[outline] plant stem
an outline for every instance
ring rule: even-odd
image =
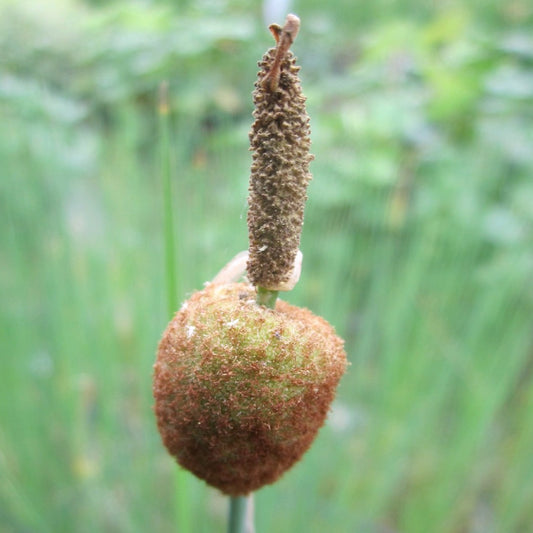
[[[247,496],[230,497],[230,507],[228,527],[228,533],[254,533],[253,520],[252,495]]]
[[[168,85],[165,81],[160,87],[158,112],[159,118],[160,152],[160,168],[163,187],[164,246],[165,254],[165,271],[167,295],[167,310],[170,319],[176,310],[177,302],[177,282],[175,252],[175,238],[174,234],[172,200],[171,173],[170,130],[169,116]]]
[[[167,312],[170,319],[176,310],[178,302],[178,278],[175,254],[175,239],[173,219],[173,212],[171,178],[172,174],[171,167],[170,132],[168,90],[168,85],[165,81],[160,87],[158,108],[160,145],[160,169],[163,186],[163,214],[164,218],[163,225],[165,257],[165,271],[167,302]],[[176,529],[182,533],[188,533],[192,531],[191,508],[188,495],[189,491],[188,484],[190,475],[177,467],[175,474],[175,513]]]
[[[278,291],[272,291],[259,286],[258,285],[257,290],[256,302],[260,305],[263,305],[271,309],[275,309],[276,301],[278,295]]]

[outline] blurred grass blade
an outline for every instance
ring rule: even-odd
[[[168,83],[164,82],[160,85],[158,110],[159,118],[160,154],[160,163],[163,197],[164,236],[165,268],[167,299],[167,311],[170,318],[176,310],[177,304],[177,285],[178,281],[177,264],[175,254],[175,236],[173,220],[173,211],[172,186],[171,182],[172,174],[172,170],[170,140],[170,122],[169,117],[170,111],[168,93]]]
[[[178,303],[178,285],[179,273],[177,269],[175,238],[173,214],[171,149],[170,144],[170,111],[167,82],[163,82],[160,86],[158,111],[159,119],[160,154],[160,163],[163,197],[163,204],[165,256],[167,305],[168,316],[169,320],[176,310]],[[175,475],[175,515],[176,531],[187,533],[192,531],[191,507],[188,495],[189,491],[190,475],[178,466]]]

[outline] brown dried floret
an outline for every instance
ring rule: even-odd
[[[154,376],[155,411],[159,430],[166,448],[180,464],[211,485],[230,495],[244,495],[276,480],[304,454],[324,422],[338,382],[346,367],[346,358],[342,341],[327,322],[306,309],[298,308],[278,300],[275,311],[259,306],[254,302],[255,292],[248,285],[235,283],[226,285],[213,284],[193,295],[170,322],[160,342]]]

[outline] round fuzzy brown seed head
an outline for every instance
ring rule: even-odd
[[[346,367],[346,359],[342,341],[327,322],[306,309],[298,308],[278,300],[275,311],[256,305],[254,289],[244,284],[235,283],[226,285],[210,285],[190,298],[169,324],[160,342],[155,367],[153,390],[158,427],[165,446],[180,464],[211,485],[230,495],[244,495],[274,481],[301,458],[312,442],[325,419],[337,385]]]

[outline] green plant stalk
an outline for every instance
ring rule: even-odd
[[[175,251],[175,239],[173,221],[171,171],[170,128],[168,94],[168,84],[162,83],[160,87],[160,91],[158,111],[159,119],[160,151],[160,168],[163,187],[163,224],[165,259],[165,271],[167,298],[167,311],[170,319],[175,311],[177,302],[177,281]]]
[[[160,169],[163,188],[163,227],[165,250],[165,272],[168,315],[170,319],[177,308],[178,279],[175,252],[175,238],[173,222],[172,188],[171,183],[172,172],[171,167],[170,129],[168,91],[168,85],[165,81],[160,87],[158,111],[159,119],[160,154]],[[189,491],[189,474],[177,467],[175,473],[175,517],[176,529],[181,533],[188,533],[192,531],[191,505],[188,497]]]
[[[251,496],[238,496],[236,497],[231,497],[230,500],[229,519],[228,526],[228,533],[254,533],[251,531],[247,530],[247,514],[248,506],[251,505]]]
[[[257,304],[266,306],[266,307],[271,309],[275,309],[276,302],[278,294],[278,291],[274,291],[266,289],[262,287],[258,286],[257,289],[257,293],[256,300]]]

